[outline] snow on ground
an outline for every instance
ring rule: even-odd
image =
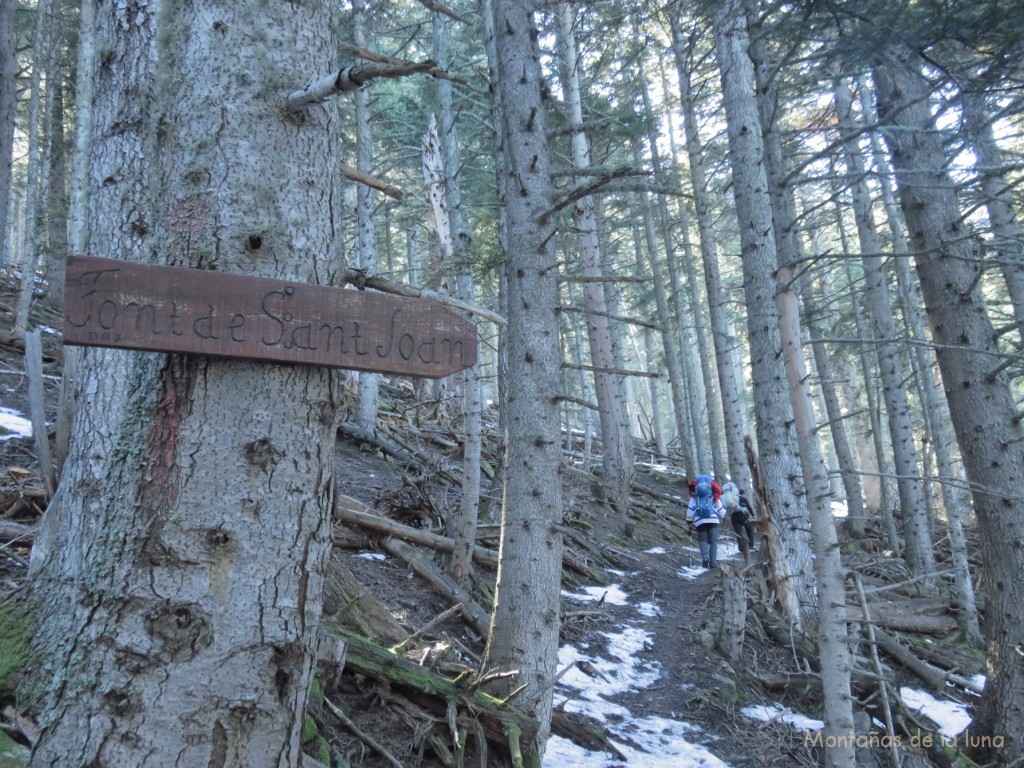
[[[938,699],[926,692],[907,687],[901,687],[900,696],[910,709],[923,713],[937,724],[941,733],[946,736],[952,738],[963,731],[970,723],[972,719],[966,708],[961,704],[948,700]]]
[[[661,610],[656,603],[646,602],[634,605],[641,620],[602,634],[605,641],[603,651],[588,653],[588,647],[563,646],[559,652],[559,668],[566,671],[560,680],[555,696],[555,706],[563,705],[566,712],[584,714],[602,722],[615,746],[626,758],[625,762],[607,753],[588,751],[570,741],[557,736],[550,737],[544,756],[544,768],[608,768],[625,765],[649,768],[729,768],[726,764],[702,746],[690,742],[686,736],[701,732],[698,727],[685,722],[661,717],[636,718],[625,708],[613,701],[616,696],[650,687],[661,677],[660,664],[643,659],[643,652],[651,647],[653,636],[642,627],[642,618],[656,615]],[[581,602],[592,602],[603,599],[610,604],[631,605],[628,595],[616,584],[606,587],[588,587],[567,596]]]
[[[0,440],[4,440],[16,437],[30,437],[32,434],[31,423],[17,412],[7,408],[0,407],[0,428],[8,431],[4,434],[0,434]]]
[[[683,562],[677,569],[677,574],[681,579],[694,580],[708,571],[701,564],[701,556],[699,548],[695,547],[682,546]],[[736,559],[739,555],[738,545],[732,539],[725,539],[721,534],[725,529],[721,529],[717,552],[717,560],[723,561]]]
[[[824,721],[814,719],[777,704],[763,704],[741,708],[741,713],[749,718],[771,723],[784,722],[802,731],[819,730],[824,728]]]
[[[549,739],[544,758],[545,768],[614,768],[625,765],[649,768],[729,768],[725,763],[704,747],[690,742],[687,737],[701,732],[699,727],[685,722],[659,717],[638,718],[613,700],[617,695],[650,687],[661,677],[660,665],[644,660],[642,655],[654,639],[643,627],[643,618],[656,616],[661,611],[657,603],[643,602],[634,605],[639,620],[604,634],[606,651],[587,654],[588,647],[563,646],[559,653],[559,670],[566,670],[556,691],[555,704],[570,713],[581,713],[602,722],[615,746],[626,758],[625,762],[604,752],[592,752],[556,735]],[[938,723],[943,734],[953,737],[969,725],[970,717],[962,705],[906,687],[901,690],[901,696],[910,707],[921,711]],[[802,732],[824,729],[824,723],[778,704],[769,703],[740,709],[742,714],[752,719],[774,723],[786,723]],[[565,596],[583,602],[603,602],[616,605],[632,605],[628,594],[617,584],[606,587],[587,587]],[[680,578],[692,579],[706,572],[699,564],[699,550],[684,546],[683,555],[689,564],[680,564],[676,571]],[[719,560],[730,560],[740,555],[732,541],[719,541]],[[664,548],[655,547],[648,554],[669,554]]]

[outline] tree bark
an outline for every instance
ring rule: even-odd
[[[905,321],[913,338],[921,340],[928,339],[919,284],[912,270],[910,254],[903,225],[892,190],[891,168],[876,130],[870,133],[873,156],[880,175],[879,182],[896,258],[896,273]],[[961,628],[970,641],[980,646],[984,643],[980,627],[973,580],[970,570],[963,520],[971,505],[969,496],[953,483],[945,482],[941,487],[947,530],[950,537],[958,618]],[[940,475],[946,478],[963,479],[962,465],[953,459],[956,449],[948,406],[934,371],[934,352],[923,345],[915,345],[912,356],[917,362],[917,373],[926,433],[931,441]],[[873,92],[865,77],[860,80],[861,103],[867,125],[878,125]],[[1004,274],[1008,282],[1019,278],[1021,271],[1017,269]]]
[[[19,257],[21,280],[12,333],[17,336],[25,332],[28,326],[30,310],[34,296],[36,269],[40,259],[39,237],[40,231],[37,222],[42,195],[44,153],[43,131],[40,124],[45,112],[45,91],[51,91],[50,84],[43,88],[43,73],[50,70],[51,0],[41,0],[36,4],[35,15],[36,22],[33,38],[33,55],[27,131],[28,137],[28,158],[27,179],[25,187],[25,235]]]
[[[703,263],[704,276],[723,412],[725,445],[728,458],[728,473],[738,486],[745,489],[751,488],[750,470],[745,461],[744,437],[747,433],[746,406],[738,385],[737,340],[732,332],[720,267],[717,237],[714,229],[711,194],[709,190],[692,86],[690,66],[692,45],[687,46],[677,15],[670,14],[675,58],[680,87],[686,147]]]
[[[762,134],[754,94],[754,73],[747,49],[747,34],[742,5],[736,0],[719,5],[714,14],[715,47],[723,90],[736,211],[740,232],[757,434],[763,484],[773,493],[768,509],[771,523],[780,544],[783,561],[774,564],[787,583],[778,585],[786,614],[799,624],[802,606],[815,604],[810,541],[807,530],[807,509],[793,426],[793,411],[781,357],[781,342],[776,296],[779,290],[776,272],[778,266],[763,158]]]
[[[65,504],[49,509],[43,524],[47,541],[33,553],[33,571],[42,617],[38,640],[42,732],[33,763],[68,766],[298,765],[303,711],[315,661],[315,633],[321,617],[322,567],[329,550],[336,382],[324,369],[91,349],[82,355],[82,398],[63,480]],[[337,52],[331,3],[306,4],[302,12],[252,1],[198,5],[106,4],[99,7],[103,61],[97,72],[88,252],[193,268],[329,283],[341,264],[337,118],[334,110],[312,109],[297,118],[283,108],[294,77],[314,61],[330,62]]]
[[[613,330],[609,322],[604,283],[596,281],[584,283],[588,338],[593,365],[601,370],[593,374],[599,410],[603,450],[602,480],[606,489],[605,497],[621,516],[628,512],[628,496],[634,473],[634,457],[626,406],[624,377],[608,372],[617,367],[613,347]],[[562,2],[557,8],[559,51],[561,62],[561,80],[566,96],[569,124],[573,129],[570,154],[574,170],[585,172],[591,165],[590,148],[583,121],[583,96],[580,85],[579,60],[573,27],[575,20],[571,6]],[[582,274],[586,277],[599,278],[603,276],[603,260],[595,201],[592,195],[584,195],[573,203],[573,217],[578,233]]]
[[[921,62],[904,49],[895,48],[874,59],[874,73],[882,125],[891,151],[902,207],[907,224],[956,433],[973,493],[981,538],[986,594],[988,680],[972,727],[972,734],[1005,739],[1003,749],[979,752],[976,757],[1008,764],[1024,759],[1024,667],[1020,663],[1019,639],[1024,636],[1021,587],[1024,577],[1024,473],[1024,430],[1018,420],[1006,372],[996,365],[994,333],[979,283],[979,244],[962,218],[954,185],[945,166],[945,151],[929,108],[930,89],[920,70]]]
[[[480,506],[483,396],[482,391],[482,364],[479,360],[460,374],[463,394],[463,482],[459,513],[448,522],[449,532],[456,543],[449,565],[449,572],[461,586],[466,586],[472,573],[472,551],[475,541]],[[442,78],[437,81],[441,143],[444,162],[444,187],[450,226],[452,255],[451,259],[459,298],[467,302],[475,302],[474,283],[467,252],[472,240],[463,212],[460,171],[461,167],[458,136],[454,116],[451,81]],[[444,14],[436,11],[433,16],[434,38],[434,59],[442,72],[448,69],[447,19]]]
[[[502,519],[501,558],[486,656],[491,669],[519,670],[513,685],[525,686],[516,701],[538,719],[538,733],[527,762],[538,766],[549,733],[558,648],[562,541],[555,527],[562,515],[559,470],[561,463],[557,405],[558,373],[562,364],[557,322],[558,290],[556,263],[552,250],[553,221],[546,215],[552,196],[544,100],[546,84],[542,75],[533,3],[525,0],[497,0],[494,4],[494,24],[498,63],[496,85],[501,94],[502,136],[506,176],[502,184],[509,250],[506,265],[508,299],[506,417],[506,480]]]
[[[797,267],[803,255],[802,243],[797,236],[795,199],[785,180],[786,172],[776,118],[778,107],[778,81],[774,76],[765,41],[766,28],[756,25],[760,16],[758,0],[746,0],[747,23],[752,30],[749,46],[757,88],[757,103],[763,137],[763,156],[774,238],[777,252],[779,289],[776,295],[783,363],[788,383],[800,460],[807,497],[817,601],[805,612],[816,619],[818,648],[823,686],[825,733],[837,738],[835,745],[825,749],[825,766],[854,768],[856,755],[853,744],[854,728],[850,677],[852,668],[845,610],[845,590],[834,519],[830,506],[828,473],[818,445],[817,422],[810,390],[803,348],[799,306]]]
[[[373,217],[374,209],[374,189],[364,184],[356,184],[356,222],[355,267],[368,272],[376,271],[378,260],[376,237]],[[368,89],[358,88],[353,95],[353,101],[356,129],[357,171],[368,176],[373,174],[373,138],[370,109],[370,97]],[[364,430],[373,431],[376,427],[378,403],[379,375],[371,372],[350,373],[358,379],[358,397],[355,420]],[[353,42],[362,49],[367,47],[369,20],[366,0],[352,0]]]
[[[672,400],[675,425],[684,470],[694,476],[700,472],[700,455],[696,440],[696,429],[684,387],[685,379],[676,336],[671,330],[673,325],[666,286],[667,282],[658,249],[653,216],[649,200],[640,199],[640,217],[642,222],[649,268],[652,276],[656,311]],[[634,151],[639,155],[639,147]]]
[[[17,106],[17,77],[18,67],[15,44],[15,15],[18,5],[17,0],[0,0],[0,265],[8,265],[10,255],[7,251],[7,239],[8,217],[12,180],[13,144]]]
[[[910,403],[906,391],[907,376],[897,342],[889,286],[890,280],[883,266],[882,243],[874,224],[870,194],[852,112],[852,95],[845,78],[834,78],[833,89],[848,173],[869,307],[878,343],[876,347],[899,495],[905,545],[904,555],[911,572],[921,575],[932,574],[936,570],[929,517],[920,480],[920,463],[915,441]]]
[[[846,429],[846,422],[840,402],[829,356],[821,339],[821,333],[818,326],[817,307],[823,306],[822,292],[813,286],[810,293],[812,302],[808,313],[812,315],[807,324],[828,420],[847,503],[846,531],[854,538],[862,538],[865,533],[865,509],[858,468],[854,459]]]

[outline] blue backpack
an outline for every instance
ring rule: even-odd
[[[714,497],[712,483],[712,479],[710,475],[699,475],[696,479],[696,483],[694,491],[695,511],[695,518],[700,520],[708,518],[716,514],[714,507]]]

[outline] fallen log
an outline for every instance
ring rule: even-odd
[[[904,646],[895,638],[876,627],[875,632],[875,641],[878,647],[890,658],[911,671],[934,690],[942,693],[946,688],[948,682],[980,695],[984,687],[975,681],[950,672],[942,670],[920,659],[908,648]]]
[[[324,621],[335,626],[346,626],[366,636],[391,644],[401,643],[408,638],[408,633],[395,618],[390,609],[361,584],[337,556],[333,554],[326,564],[324,578]]]
[[[346,523],[422,545],[438,551],[449,553],[454,550],[454,540],[426,530],[410,527],[385,517],[373,513],[368,506],[350,497],[339,495],[336,498],[336,514],[341,521]],[[563,565],[598,584],[606,584],[608,580],[606,575],[599,570],[590,567],[569,551],[563,550]],[[495,550],[474,544],[472,555],[475,562],[497,569],[499,561],[498,554]],[[574,540],[580,543],[579,539],[574,536]]]
[[[457,723],[459,732],[483,735],[489,743],[514,752],[522,745],[531,744],[537,729],[536,721],[512,706],[479,689],[473,679],[467,676],[452,680],[376,645],[357,635],[345,633],[348,650],[346,672],[361,675],[381,683],[390,694],[397,693],[434,717],[448,728],[449,714],[453,708],[457,711]],[[625,760],[598,725],[581,717],[556,710],[552,713],[552,732],[592,751],[603,750]]]
[[[9,520],[0,519],[0,541],[6,543],[16,542],[20,544],[32,544],[37,527],[36,525],[26,525]]]
[[[373,514],[366,505],[350,497],[336,495],[336,511],[341,522],[347,523],[425,546],[438,551],[449,553],[454,550],[454,540],[423,529],[412,528],[385,517]],[[473,560],[493,568],[498,566],[498,552],[478,545],[473,547]]]
[[[481,637],[487,637],[490,625],[490,615],[473,600],[472,596],[451,578],[409,544],[393,537],[388,537],[382,540],[381,545],[386,551],[406,562],[414,572],[447,597],[452,604],[461,603],[463,607],[461,612],[466,620]]]
[[[876,605],[872,605],[872,623],[876,626],[892,631],[908,632],[940,636],[944,636],[956,630],[958,626],[954,617],[947,615],[930,615],[907,613],[892,613],[882,610]],[[863,621],[859,609],[852,606],[847,606],[847,619],[851,622]]]
[[[488,741],[514,752],[518,751],[521,744],[531,744],[537,731],[537,723],[525,714],[483,691],[470,687],[468,677],[456,682],[378,646],[357,635],[346,635],[348,650],[346,671],[359,674],[382,683],[387,690],[401,694],[418,706],[447,722],[450,708],[455,708],[460,714],[460,724],[465,730],[469,722],[479,723]],[[510,743],[510,732],[520,735]]]

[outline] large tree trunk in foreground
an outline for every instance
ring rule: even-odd
[[[907,52],[893,51],[875,61],[875,76],[881,119],[893,157],[901,203],[907,223],[953,422],[974,498],[981,539],[986,601],[987,681],[970,734],[1003,740],[1002,747],[978,751],[982,761],[1010,765],[1024,759],[1024,667],[1021,663],[1020,639],[1024,636],[1024,547],[1024,432],[1018,419],[1006,371],[999,366],[993,326],[988,316],[978,276],[982,266],[978,242],[965,225],[952,179],[946,170],[945,149],[929,108],[929,85],[920,72],[921,63]]]
[[[557,320],[558,300],[556,260],[552,251],[552,220],[548,215],[552,190],[542,94],[546,87],[541,71],[532,3],[521,0],[497,0],[494,5],[498,60],[497,85],[502,94],[502,137],[508,174],[504,184],[509,248],[507,267],[508,296],[506,422],[507,475],[502,516],[501,555],[487,659],[490,669],[519,670],[511,686],[525,686],[513,701],[538,719],[538,734],[534,759],[537,765],[549,732],[558,649],[562,543],[555,526],[561,519],[559,419],[557,408],[561,359]]]
[[[333,376],[323,369],[90,349],[83,355],[80,380],[83,392],[62,485],[63,503],[50,505],[32,563],[42,617],[36,651],[45,658],[37,677],[42,731],[34,766],[298,766],[301,730],[320,610],[323,561],[329,549],[335,404]],[[299,72],[311,78],[332,67],[337,48],[331,32],[336,9],[331,3],[307,3],[299,14],[288,5],[232,1],[196,5],[102,5],[99,20],[104,66],[98,68],[88,247],[92,256],[129,257],[177,266],[324,283],[338,264],[337,123],[333,107],[288,114],[282,105]]]

